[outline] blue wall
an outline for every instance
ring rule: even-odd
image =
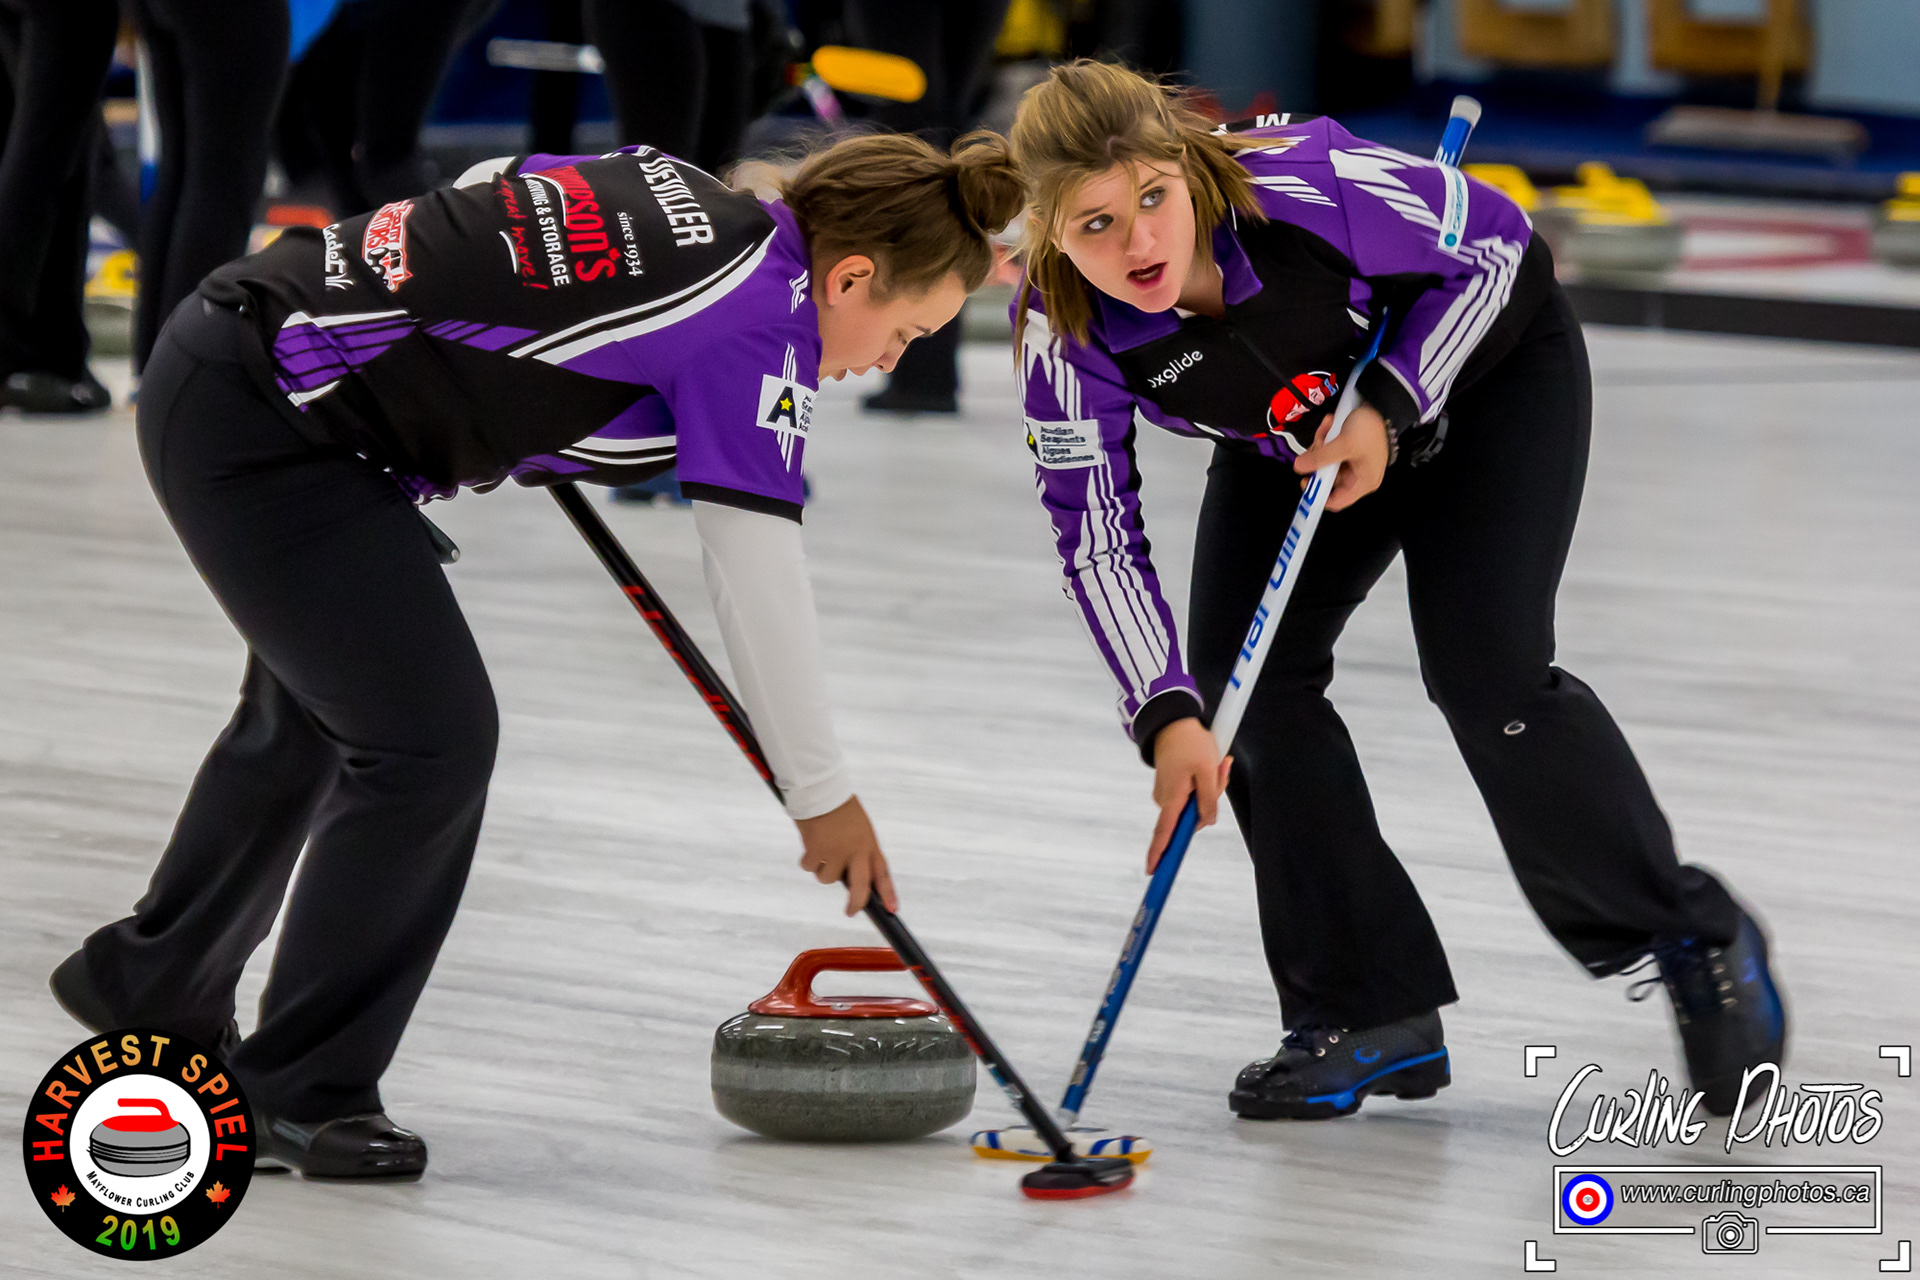
[[[1815,58],[1808,94],[1816,106],[1863,109],[1889,113],[1920,114],[1920,3],[1915,0],[1813,0]]]
[[[1813,106],[1920,115],[1920,0],[1808,0],[1815,45],[1815,61],[1807,84]],[[1619,53],[1609,81],[1615,92],[1639,96],[1667,96],[1678,92],[1680,79],[1649,66],[1643,0],[1615,0]],[[1491,68],[1459,54],[1454,37],[1455,0],[1432,0],[1418,66],[1422,77],[1465,81],[1484,77]],[[1741,9],[1727,0],[1719,0],[1713,11],[1735,17]],[[1550,8],[1546,0],[1514,0],[1514,7]],[[1208,6],[1218,0],[1188,0],[1192,7]]]

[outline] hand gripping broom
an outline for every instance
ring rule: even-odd
[[[1055,1155],[1052,1162],[1022,1177],[1022,1193],[1034,1199],[1081,1199],[1121,1190],[1133,1181],[1133,1167],[1125,1160],[1087,1157],[1076,1153],[1070,1143],[897,915],[885,906],[876,890],[869,895],[865,913],[969,1045],[988,1072]],[[782,799],[770,765],[740,704],[576,485],[566,481],[551,487],[554,497],[777,799]]]

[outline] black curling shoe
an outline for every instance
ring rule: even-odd
[[[1724,947],[1707,945],[1691,938],[1656,946],[1651,957],[1660,976],[1642,980],[1629,990],[1629,999],[1643,999],[1655,984],[1664,985],[1671,999],[1689,1076],[1710,1114],[1725,1116],[1733,1114],[1744,1072],[1765,1061],[1784,1066],[1787,1019],[1783,1001],[1769,969],[1767,941],[1757,922],[1743,910],[1736,939]]]
[[[422,1176],[428,1163],[427,1147],[420,1135],[396,1126],[384,1113],[369,1113],[305,1125],[257,1114],[260,1135],[259,1154],[263,1161],[255,1167],[266,1173],[281,1168],[295,1169],[312,1179],[359,1179],[416,1180]]]
[[[64,1011],[77,1022],[96,1033],[122,1025],[107,1006],[96,990],[89,974],[84,950],[76,950],[53,971],[49,978],[49,987],[56,1001]]]
[[[1322,1119],[1353,1114],[1369,1094],[1387,1094],[1408,1100],[1428,1098],[1450,1083],[1449,1059],[1439,1014],[1435,1011],[1361,1031],[1312,1027],[1290,1030],[1274,1057],[1252,1063],[1242,1070],[1228,1099],[1231,1110],[1246,1119]]]
[[[11,405],[27,413],[44,414],[84,414],[100,412],[111,408],[111,394],[90,371],[84,371],[77,379],[42,371],[22,371],[9,375],[0,389],[0,404]]]
[[[56,1001],[68,1015],[91,1031],[98,1033],[127,1025],[134,1020],[116,1016],[99,995],[88,969],[85,953],[83,948],[73,953],[57,967],[49,977],[49,987]],[[214,1052],[224,1061],[230,1059],[240,1040],[237,1021],[230,1019],[213,1042]]]

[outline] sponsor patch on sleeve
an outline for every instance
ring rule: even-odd
[[[787,345],[781,374],[763,375],[756,410],[756,425],[775,432],[783,461],[791,472],[796,454],[796,442],[803,442],[809,436],[815,391],[800,383],[795,349]]]
[[[782,433],[804,437],[809,434],[811,414],[815,392],[799,384],[796,378],[763,375],[757,410],[757,425]]]
[[[409,199],[381,206],[370,218],[363,233],[362,258],[380,277],[390,292],[396,292],[412,275],[408,263],[408,252],[406,240],[406,222],[415,205]]]
[[[1026,422],[1029,447],[1040,467],[1059,470],[1092,468],[1101,464],[1104,459],[1097,420],[1044,421],[1028,418]]]

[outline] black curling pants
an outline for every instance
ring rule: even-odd
[[[1364,1028],[1431,1010],[1457,998],[1444,950],[1415,887],[1382,838],[1350,736],[1325,692],[1333,673],[1333,647],[1346,621],[1397,554],[1403,554],[1422,676],[1482,794],[1524,895],[1554,938],[1595,976],[1615,972],[1642,956],[1653,940],[1693,935],[1721,944],[1735,936],[1739,909],[1714,877],[1677,861],[1670,829],[1623,735],[1590,687],[1554,665],[1554,601],[1583,490],[1592,416],[1589,372],[1579,325],[1557,287],[1511,354],[1451,400],[1445,449],[1422,467],[1392,466],[1378,491],[1321,523],[1239,732],[1229,798],[1253,858],[1263,938],[1286,1025]],[[1212,464],[1198,531],[1189,635],[1194,672],[1210,708],[1216,704],[1300,493],[1290,464],[1221,449]]]
[[[190,557],[249,646],[239,708],[203,762],[167,847],[134,914],[94,932],[84,947],[92,980],[120,1022],[163,1026],[211,1042],[233,1013],[236,981],[286,899],[286,915],[256,1027],[230,1063],[259,1108],[305,1123],[382,1109],[378,1088],[453,919],[477,838],[497,739],[496,706],[480,656],[438,561],[425,524],[388,475],[344,449],[310,445],[266,401],[237,362],[243,321],[192,297],[168,324],[149,364],[139,404],[138,436],[149,479]],[[286,889],[304,845],[299,877]]]
[[[901,4],[891,0],[849,0],[846,9],[847,28],[855,44],[911,58],[928,78],[925,95],[915,103],[882,102],[875,106],[870,118],[887,129],[918,134],[946,148],[966,129],[991,70],[993,45],[1008,9],[1008,0],[942,0],[938,3]],[[962,320],[958,317],[940,330],[909,345],[888,378],[888,390],[912,396],[939,398],[957,394]]]
[[[749,121],[751,57],[748,33],[699,22],[673,0],[584,0],[584,29],[605,60],[607,85],[623,145],[643,143],[690,161],[715,175],[736,156],[741,134]]]
[[[139,246],[140,286],[134,320],[134,366],[143,369],[163,323],[211,270],[245,253],[267,172],[269,132],[287,66],[290,19],[285,5],[251,0],[132,0],[148,55],[161,146],[155,185],[143,212]]]
[[[420,136],[444,80],[461,46],[484,26],[501,0],[387,0],[367,10],[357,93],[358,139],[354,165],[360,191],[368,209],[421,194],[458,176],[457,172],[441,174],[420,151]]]
[[[0,56],[7,72],[0,85],[13,98],[0,151],[0,243],[6,250],[0,269],[0,382],[14,371],[50,372],[75,380],[84,374],[90,345],[83,310],[93,152],[99,132],[99,103],[120,18],[115,0],[0,0]]]

